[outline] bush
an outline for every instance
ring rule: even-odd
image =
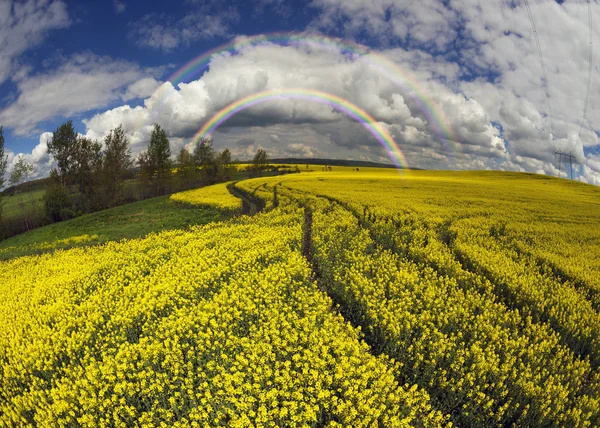
[[[53,186],[48,188],[48,189],[44,196],[44,208],[46,214],[52,222],[56,222],[69,219],[76,216],[76,212],[68,192],[63,186]]]
[[[49,223],[48,219],[42,210],[34,207],[28,207],[17,215],[6,217],[0,220],[0,240],[2,240],[38,227],[40,227]]]

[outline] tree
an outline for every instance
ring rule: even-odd
[[[78,149],[78,139],[71,121],[69,120],[56,129],[51,140],[48,143],[48,154],[52,156],[57,163],[57,172],[56,176],[59,178],[60,184],[65,185],[72,184],[76,163],[75,159]]]
[[[88,211],[100,204],[96,199],[98,183],[102,164],[101,144],[88,138],[77,135],[71,121],[67,121],[57,128],[48,144],[48,153],[53,157],[57,164],[57,168],[53,170],[52,176],[57,180],[58,185],[65,186],[67,193],[72,185],[76,185],[79,195],[74,201],[77,206],[76,211]]]
[[[151,136],[148,152],[152,163],[155,167],[157,176],[158,179],[172,175],[171,174],[171,162],[170,158],[171,154],[169,141],[164,130],[157,124],[155,124]]]
[[[214,152],[212,139],[204,137],[197,141],[194,151],[193,157],[197,165],[203,167],[208,166],[214,163],[215,154]]]
[[[116,204],[121,200],[122,194],[123,179],[128,169],[132,166],[131,153],[129,146],[129,141],[124,132],[122,125],[114,129],[105,137],[104,144],[104,156],[102,169],[105,190],[110,205]]]
[[[166,183],[171,175],[170,144],[165,132],[158,124],[155,124],[151,136],[149,145],[147,151],[141,153],[138,157],[138,163],[141,167],[142,177],[145,177],[156,185],[156,193],[159,195],[165,191]]]
[[[192,187],[192,183],[195,177],[196,167],[193,157],[190,153],[186,148],[182,148],[179,153],[176,160],[177,166],[177,175],[181,183],[182,187],[187,188]]]
[[[136,161],[140,168],[140,172],[139,177],[141,186],[140,187],[141,192],[143,193],[142,197],[148,197],[145,190],[150,188],[153,180],[153,167],[150,162],[150,158],[147,151],[143,151],[138,154]]]
[[[5,153],[5,142],[4,137],[3,128],[4,127],[0,126],[0,191],[4,187],[5,181],[4,177],[6,172],[8,156]],[[3,200],[0,195],[0,222],[2,221],[3,209]]]
[[[216,157],[213,145],[212,139],[204,137],[197,141],[194,151],[193,157],[196,164],[200,169],[203,184],[211,184],[215,182],[218,174],[218,166],[216,161]]]
[[[224,149],[221,153],[219,157],[220,158],[220,162],[225,168],[229,168],[231,165],[232,161],[231,157],[231,153],[228,149]]]
[[[253,163],[254,170],[258,172],[260,177],[262,175],[262,171],[267,167],[268,163],[268,156],[265,150],[261,149],[258,149],[255,155],[252,163]]]
[[[26,162],[23,156],[19,155],[17,161],[12,170],[10,177],[10,184],[15,187],[20,194],[20,201],[21,209],[24,215],[25,223],[27,230],[31,229],[31,225],[29,219],[23,196],[23,192],[20,188],[20,185],[28,181],[30,176],[36,171],[32,164]],[[30,193],[30,197],[33,207],[35,203]]]
[[[232,167],[231,153],[229,149],[225,149],[219,154],[218,159],[219,169],[223,179],[227,180],[230,179]]]
[[[35,167],[31,164],[26,162],[23,156],[19,155],[16,163],[12,170],[10,178],[10,182],[11,186],[18,186],[23,183],[27,181],[31,175],[35,172]]]
[[[197,141],[194,151],[194,160],[197,166],[201,167],[201,173],[203,184],[213,184],[218,180],[220,167],[219,162],[219,155],[214,151],[212,139],[204,137]]]
[[[4,177],[6,172],[8,156],[5,153],[5,142],[3,128],[4,127],[0,126],[0,189],[4,188],[5,179]]]
[[[100,143],[85,137],[78,137],[74,157],[74,165],[72,173],[75,182],[78,186],[78,190],[86,198],[89,203],[96,190],[102,165],[102,147]]]

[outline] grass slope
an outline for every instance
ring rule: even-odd
[[[198,208],[174,203],[169,200],[169,196],[162,196],[117,207],[86,215],[70,220],[42,227],[0,242],[0,261],[25,255],[38,254],[71,247],[92,245],[112,241],[142,237],[152,232],[158,232],[163,230],[185,228],[191,225],[202,224],[220,220],[227,216],[220,211],[206,207]]]
[[[16,217],[22,213],[21,201],[25,204],[26,209],[30,210],[32,206],[32,198],[36,208],[43,209],[43,197],[45,193],[45,188],[24,193],[21,198],[21,194],[9,196],[3,196],[2,201],[4,204],[4,210],[3,212],[6,218]]]

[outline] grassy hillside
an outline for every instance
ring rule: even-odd
[[[169,195],[136,202],[78,217],[74,219],[45,226],[5,240],[0,241],[0,260],[31,254],[36,254],[79,246],[87,246],[106,242],[143,237],[150,233],[173,229],[185,228],[192,225],[203,224],[228,218],[230,214],[205,206],[199,207],[189,204],[185,206],[169,200]]]
[[[147,235],[132,232],[127,240],[21,258],[22,245],[3,250],[10,259],[0,264],[0,299],[0,422],[7,424],[104,426],[108,425],[241,426],[443,426],[449,422],[461,426],[600,426],[600,188],[538,175],[494,172],[444,172],[341,168],[241,181],[235,193],[253,201],[262,198],[265,209],[259,214]],[[153,216],[172,211],[173,218],[201,211],[189,204],[237,213],[241,207],[223,185],[177,195],[178,203],[158,200]],[[144,227],[133,209],[120,220],[91,221],[57,237],[103,234],[105,242]],[[30,237],[27,246],[55,245],[56,238]],[[176,222],[165,221],[161,225],[170,230]]]
[[[43,210],[43,197],[45,193],[44,188],[32,191],[10,196],[3,196],[2,200],[4,204],[4,210],[3,212],[6,218],[16,217],[22,214],[22,202],[28,211],[34,206],[36,209]]]

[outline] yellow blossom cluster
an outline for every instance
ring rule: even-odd
[[[221,183],[201,188],[175,193],[170,197],[170,201],[195,206],[205,206],[218,208],[219,210],[235,214],[241,213],[242,207],[242,203],[240,199],[234,196],[228,191],[228,187],[232,182]]]
[[[252,217],[239,217],[229,221],[151,235],[145,238],[108,243],[100,246],[57,251],[53,254],[17,258],[0,264],[0,336],[0,425],[71,426],[245,426],[442,426],[448,420],[432,407],[426,391],[413,385],[400,384],[394,374],[395,363],[384,355],[374,357],[356,329],[333,310],[330,298],[316,287],[308,261],[301,255],[303,211],[290,204]]]
[[[396,171],[337,167],[333,170],[260,178],[235,183],[213,186],[172,196],[175,202],[215,207],[234,213],[241,213],[241,195],[257,214],[183,230],[166,231],[145,237],[0,262],[0,298],[0,425],[81,426],[438,426],[600,426],[600,205],[600,191],[591,186],[541,176],[493,172]]]
[[[401,363],[397,377],[411,380],[429,392],[435,406],[460,425],[479,426],[502,425],[530,425],[597,426],[600,422],[600,377],[598,371],[598,331],[597,276],[584,274],[585,268],[590,272],[600,272],[600,213],[594,208],[600,200],[600,192],[589,186],[542,177],[492,173],[440,173],[423,171],[402,178],[391,173],[295,175],[287,177],[279,183],[279,195],[287,193],[314,210],[312,227],[313,257],[322,277],[322,285],[340,304],[346,317],[362,326],[369,344]]]

